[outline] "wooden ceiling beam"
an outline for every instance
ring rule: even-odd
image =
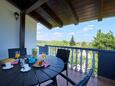
[[[98,21],[102,21],[103,15],[103,0],[98,0],[98,13],[99,11],[98,16]]]
[[[49,0],[38,0],[38,1],[26,10],[26,12],[27,14],[38,8],[43,4],[47,2]]]
[[[79,19],[78,15],[75,10],[71,2],[71,0],[65,0],[65,1],[67,5],[71,10],[71,11],[74,16],[76,20],[76,23],[74,24],[78,24],[79,23]]]
[[[34,11],[30,12],[32,13],[29,13],[30,16],[34,18],[34,19],[38,21],[44,25],[49,29],[53,28],[52,27],[52,25],[48,22],[38,13]]]
[[[45,3],[46,4],[41,5],[41,8],[54,20],[58,25],[59,23],[59,27],[62,27],[63,26],[63,22],[62,21],[51,8]]]
[[[22,11],[22,9],[18,6],[17,6],[16,2],[15,4],[12,0],[5,0],[7,1],[13,5],[17,8]]]

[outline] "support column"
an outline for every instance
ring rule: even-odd
[[[20,48],[25,48],[25,12],[21,12],[20,15],[20,35],[19,38],[20,36],[19,40],[20,38],[19,43]]]

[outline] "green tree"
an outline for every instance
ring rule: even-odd
[[[74,40],[74,36],[72,35],[70,42],[70,46],[72,46],[76,45],[75,41]]]
[[[100,32],[102,31],[100,30],[99,29],[96,35],[96,37],[94,37],[94,39],[92,43],[92,44],[95,48],[104,49],[115,49],[115,38],[112,32],[110,31],[107,33]]]
[[[84,41],[82,42],[81,43],[81,47],[87,47],[87,43]]]
[[[64,46],[67,46],[68,45],[68,41],[64,40],[62,42]]]

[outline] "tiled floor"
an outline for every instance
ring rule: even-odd
[[[115,86],[115,81],[107,79],[100,77],[91,77],[89,81],[87,86]],[[84,76],[85,75],[81,74],[80,73],[73,70],[69,70],[71,69],[67,70],[69,71],[69,76],[72,80],[76,82],[76,83],[80,81]],[[58,74],[57,78],[58,86],[67,86],[67,81],[60,76]],[[72,86],[69,82],[68,86]],[[42,86],[45,86],[46,82],[45,84],[40,85]],[[48,82],[47,81],[47,83],[48,83]]]

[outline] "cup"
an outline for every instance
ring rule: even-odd
[[[30,68],[28,64],[24,64],[23,67],[26,69]]]
[[[5,62],[5,67],[9,67],[8,68],[12,67],[12,66],[11,62],[7,62],[6,64]]]

